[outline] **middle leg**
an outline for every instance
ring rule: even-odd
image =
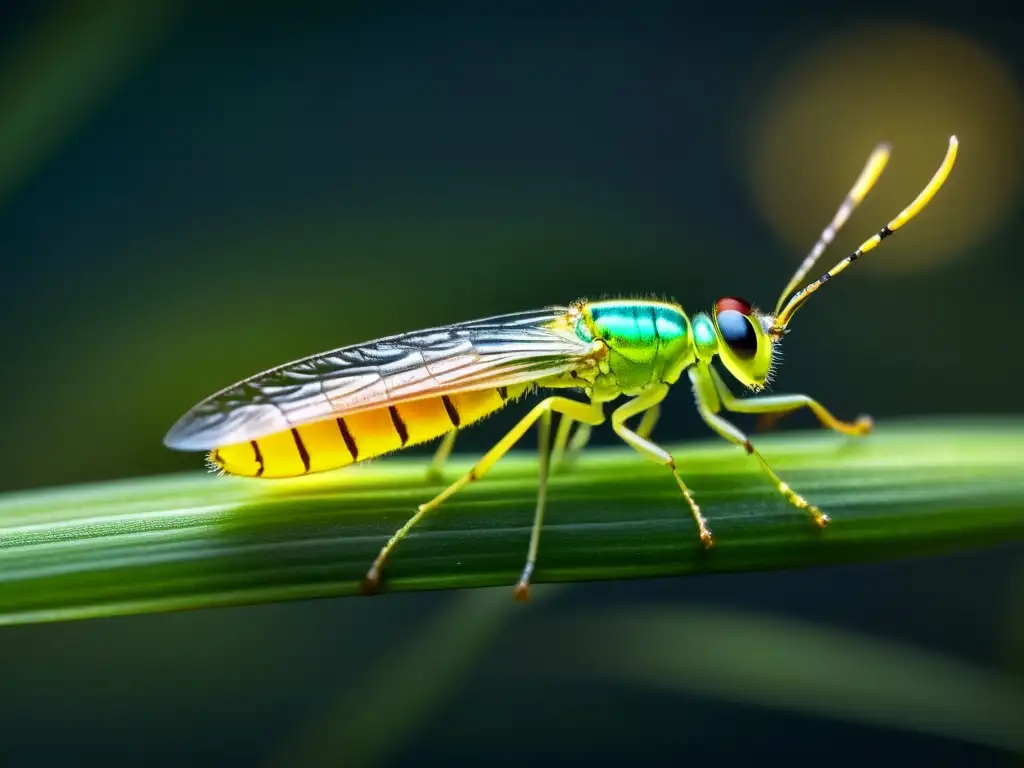
[[[669,469],[677,483],[696,523],[701,541],[707,547],[713,546],[712,534],[690,490],[678,472],[674,458],[670,453],[626,425],[626,420],[641,413],[657,409],[670,388],[664,383],[655,386],[617,408],[611,415],[613,429],[627,444],[645,457]],[[647,420],[646,415],[641,424]]]
[[[570,441],[569,434],[574,423],[571,418],[564,416],[560,420],[551,455],[551,471],[558,471],[571,464],[589,442],[592,430],[592,425],[585,423],[579,423]],[[646,409],[643,413],[640,423],[634,432],[643,439],[649,438],[660,417],[660,402]]]

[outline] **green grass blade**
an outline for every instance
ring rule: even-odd
[[[688,513],[668,472],[626,449],[590,450],[572,470],[553,478],[536,582],[576,581],[783,568],[940,552],[1024,538],[1024,421],[913,423],[885,426],[867,440],[851,441],[823,431],[764,437],[758,444],[781,475],[834,518],[826,532],[817,532],[806,517],[779,499],[750,459],[732,446],[712,441],[676,447],[677,461],[710,521],[718,542],[710,552],[701,551]],[[285,482],[217,478],[200,473],[25,492],[0,497],[0,623],[7,624],[357,594],[364,572],[384,541],[419,504],[441,488],[424,482],[425,460],[397,457],[342,472]],[[509,585],[510,592],[525,555],[536,492],[537,462],[525,451],[501,462],[486,479],[454,497],[401,544],[385,573],[387,591]],[[448,471],[465,470],[470,462],[461,456]]]
[[[391,647],[380,662],[369,666],[358,680],[346,682],[336,698],[313,718],[302,725],[262,764],[267,768],[337,766],[341,755],[347,768],[365,768],[384,764],[407,743],[433,714],[447,703],[467,672],[480,658],[512,617],[523,617],[522,607],[490,588],[455,593],[451,602],[420,626],[415,627],[396,641],[391,639]],[[542,601],[564,588],[552,584],[534,591],[533,603]],[[401,692],[401,706],[396,706],[396,690]]]
[[[746,704],[933,735],[1016,752],[1024,751],[1024,691],[1021,681],[997,669],[983,667],[923,648],[786,618],[700,608],[674,609],[643,607],[553,621],[552,628],[539,629],[548,647],[573,647],[577,652],[550,674],[647,686],[665,691],[703,695]]]

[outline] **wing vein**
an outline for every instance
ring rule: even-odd
[[[207,450],[257,439],[316,421],[340,417],[356,412],[394,406],[402,402],[475,389],[507,387],[566,372],[581,364],[600,344],[579,339],[567,321],[572,310],[565,306],[513,314],[393,336],[304,358],[264,372],[226,388],[195,405],[172,428],[164,440],[168,446],[185,450]]]

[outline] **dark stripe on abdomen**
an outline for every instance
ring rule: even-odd
[[[306,473],[310,472],[310,457],[305,445],[297,429],[293,428],[291,431],[295,444]]]
[[[255,460],[258,466],[258,469],[255,476],[259,477],[263,474],[265,467],[261,450],[257,441],[253,439],[250,443],[254,453]]]
[[[343,417],[337,417],[336,422],[346,447],[351,457],[353,462],[357,461],[359,453],[357,445]]]
[[[399,437],[401,446],[403,447],[408,444],[409,438],[408,429],[396,406],[390,406],[388,410],[394,428]]]
[[[245,443],[219,447],[209,454],[210,462],[226,473],[249,477],[286,478],[333,469],[393,452],[406,446],[427,442],[458,428],[462,428],[502,408],[508,398],[520,396],[528,387],[524,385],[516,385],[508,390],[495,388],[430,397],[348,414],[344,416],[301,425]]]
[[[444,409],[452,426],[458,428],[461,423],[461,417],[457,408],[449,396],[445,395],[441,397]],[[506,398],[502,398],[503,402]]]

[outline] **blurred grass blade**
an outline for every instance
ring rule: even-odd
[[[553,478],[536,582],[573,581],[794,567],[940,552],[1024,538],[1024,422],[892,424],[866,440],[852,441],[822,431],[761,438],[762,450],[784,478],[833,515],[833,526],[822,534],[771,489],[753,461],[732,446],[717,441],[679,446],[675,456],[716,533],[716,547],[704,552],[670,474],[627,449],[590,450],[573,469]],[[419,504],[441,488],[424,482],[426,460],[398,457],[349,470],[279,483],[218,478],[200,473],[25,492],[0,497],[0,623],[17,623],[356,594],[366,569],[384,541]],[[423,523],[399,547],[385,574],[385,589],[404,590],[508,585],[509,592],[523,564],[536,495],[537,461],[526,451],[503,460],[484,481],[457,495]],[[461,457],[449,471],[465,471],[470,463]]]
[[[1004,611],[1003,630],[997,634],[1002,640],[1001,647],[1007,668],[1024,679],[1024,558],[1018,558],[1009,580]]]
[[[384,764],[407,743],[424,721],[445,704],[466,672],[489,647],[509,617],[522,614],[522,608],[509,599],[504,589],[486,589],[457,593],[444,609],[394,644],[378,663],[369,667],[357,682],[345,681],[339,696],[317,715],[306,722],[280,746],[265,764],[269,768],[301,765],[310,768],[343,764],[348,768],[364,768]],[[534,601],[547,598],[559,589],[553,585],[534,590]]]
[[[1024,751],[1024,685],[1004,672],[982,668],[922,649],[785,619],[709,610],[670,610],[653,608],[614,611],[595,618],[583,617],[562,626],[557,638],[546,637],[545,643],[563,643],[578,650],[567,670],[588,679],[607,679],[873,725],[892,727],[1014,751]],[[600,636],[601,643],[587,642]]]
[[[56,3],[27,35],[17,41],[16,50],[4,57],[0,70],[0,197],[0,204],[78,129],[133,72],[136,64],[158,44],[174,13],[174,4],[163,0],[150,0],[140,3],[129,0],[102,0],[90,3]]]

